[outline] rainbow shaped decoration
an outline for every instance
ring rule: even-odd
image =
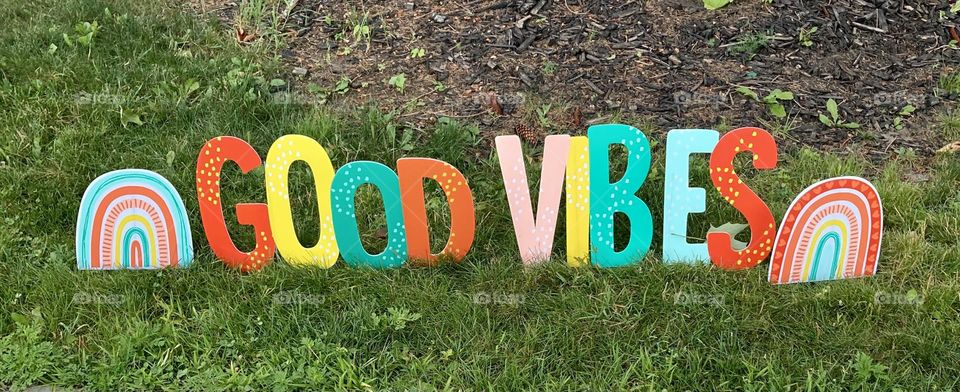
[[[80,270],[151,269],[189,265],[193,258],[193,251],[190,226],[183,201],[173,185],[159,174],[147,170],[130,169],[108,172],[94,180],[84,193],[78,215],[76,238],[77,265]]]
[[[779,284],[843,279],[875,275],[877,267],[883,228],[882,205],[876,188],[867,180],[857,177],[837,177],[818,182],[805,189],[792,202],[782,222],[773,245],[774,250],[769,271],[769,282]]]

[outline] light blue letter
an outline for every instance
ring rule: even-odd
[[[689,263],[710,261],[706,243],[691,244],[687,242],[687,229],[688,213],[701,213],[705,211],[705,190],[701,188],[688,188],[690,153],[711,153],[719,140],[719,133],[713,130],[693,129],[671,130],[667,137],[664,197],[663,250],[663,263],[685,262]]]

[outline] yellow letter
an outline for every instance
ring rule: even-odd
[[[339,254],[332,223],[330,189],[334,174],[334,169],[324,148],[317,141],[302,135],[285,135],[276,140],[268,152],[265,168],[268,209],[271,229],[280,255],[291,264],[300,265],[316,265],[326,268],[334,266]],[[320,233],[318,243],[310,248],[305,248],[298,239],[293,220],[288,191],[288,174],[290,165],[299,159],[308,164],[314,177],[320,221]]]
[[[567,246],[567,265],[574,267],[588,265],[590,261],[589,247],[590,237],[590,231],[589,154],[587,137],[581,136],[570,138],[570,148],[566,171],[566,214]]]

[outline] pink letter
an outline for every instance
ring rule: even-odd
[[[499,136],[495,140],[500,165],[511,213],[520,254],[524,265],[529,266],[548,260],[552,251],[558,212],[571,138],[567,135],[552,135],[545,139],[536,222],[533,217],[533,211],[523,155],[519,137],[515,136]]]

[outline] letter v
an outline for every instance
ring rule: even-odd
[[[498,157],[521,258],[525,266],[532,266],[548,260],[552,252],[554,235],[570,144],[570,137],[566,135],[554,135],[546,137],[545,141],[536,221],[534,220],[529,187],[527,180],[525,164],[519,136],[500,136],[495,139]]]

